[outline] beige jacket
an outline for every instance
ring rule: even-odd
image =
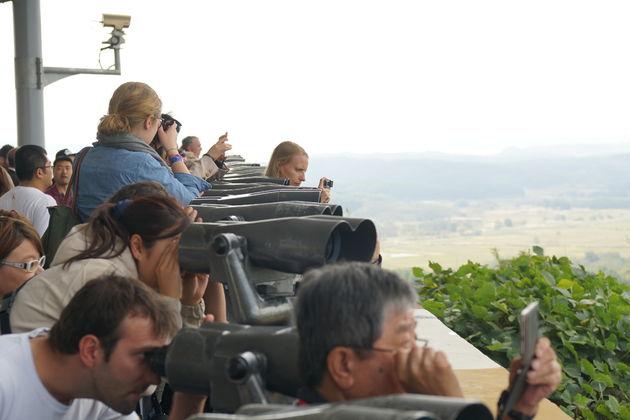
[[[90,280],[106,274],[115,274],[138,279],[136,265],[130,250],[126,248],[121,255],[113,258],[94,258],[77,261],[64,268],[63,264],[70,258],[88,247],[85,232],[86,223],[74,227],[61,243],[50,268],[29,280],[18,293],[10,314],[10,321],[12,332],[16,333],[29,331],[39,327],[51,327],[58,319],[63,309],[79,289]],[[182,306],[178,300],[169,298],[172,302],[174,308],[181,313],[184,327],[198,327],[203,319],[205,308],[203,302],[195,306]]]
[[[205,180],[211,181],[221,179],[230,170],[223,164],[223,168],[219,168],[211,157],[206,154],[197,159],[193,153],[189,152],[185,152],[185,163],[191,174]]]

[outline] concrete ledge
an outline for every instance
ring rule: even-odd
[[[418,309],[413,313],[417,323],[416,333],[419,338],[428,339],[430,347],[444,352],[453,367],[462,387],[465,397],[479,400],[486,404],[496,416],[497,402],[500,394],[508,385],[508,371],[493,361],[468,342],[451,330],[436,317],[425,309]],[[544,400],[541,404],[536,420],[561,420],[572,419],[558,407],[548,400]]]

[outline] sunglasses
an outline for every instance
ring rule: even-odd
[[[46,258],[44,254],[41,258],[22,263],[5,261],[6,260],[0,260],[0,265],[5,265],[14,267],[22,269],[29,273],[36,272],[39,267],[43,267]]]

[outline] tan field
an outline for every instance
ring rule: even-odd
[[[469,260],[491,265],[495,260],[492,250],[496,248],[501,258],[510,258],[537,245],[543,247],[546,255],[566,256],[574,260],[583,259],[588,251],[598,254],[618,253],[621,258],[630,258],[630,210],[620,209],[605,209],[601,210],[583,209],[557,210],[540,207],[516,206],[480,212],[469,217],[458,217],[445,220],[457,226],[457,231],[423,235],[419,222],[396,222],[398,236],[381,238],[381,250],[384,260],[383,267],[391,269],[402,269],[418,266],[426,268],[429,261],[439,262],[443,267],[458,267]],[[622,267],[610,267],[617,270]]]

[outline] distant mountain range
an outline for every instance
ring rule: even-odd
[[[469,156],[434,153],[366,155],[327,155],[311,156],[308,174],[310,184],[323,175],[334,180],[333,198],[341,204],[348,200],[354,207],[362,201],[391,201],[466,200],[502,199],[522,200],[534,204],[557,206],[600,208],[630,208],[630,145],[615,144],[598,146],[586,145],[532,148],[523,150],[511,149],[499,154],[490,156]]]

